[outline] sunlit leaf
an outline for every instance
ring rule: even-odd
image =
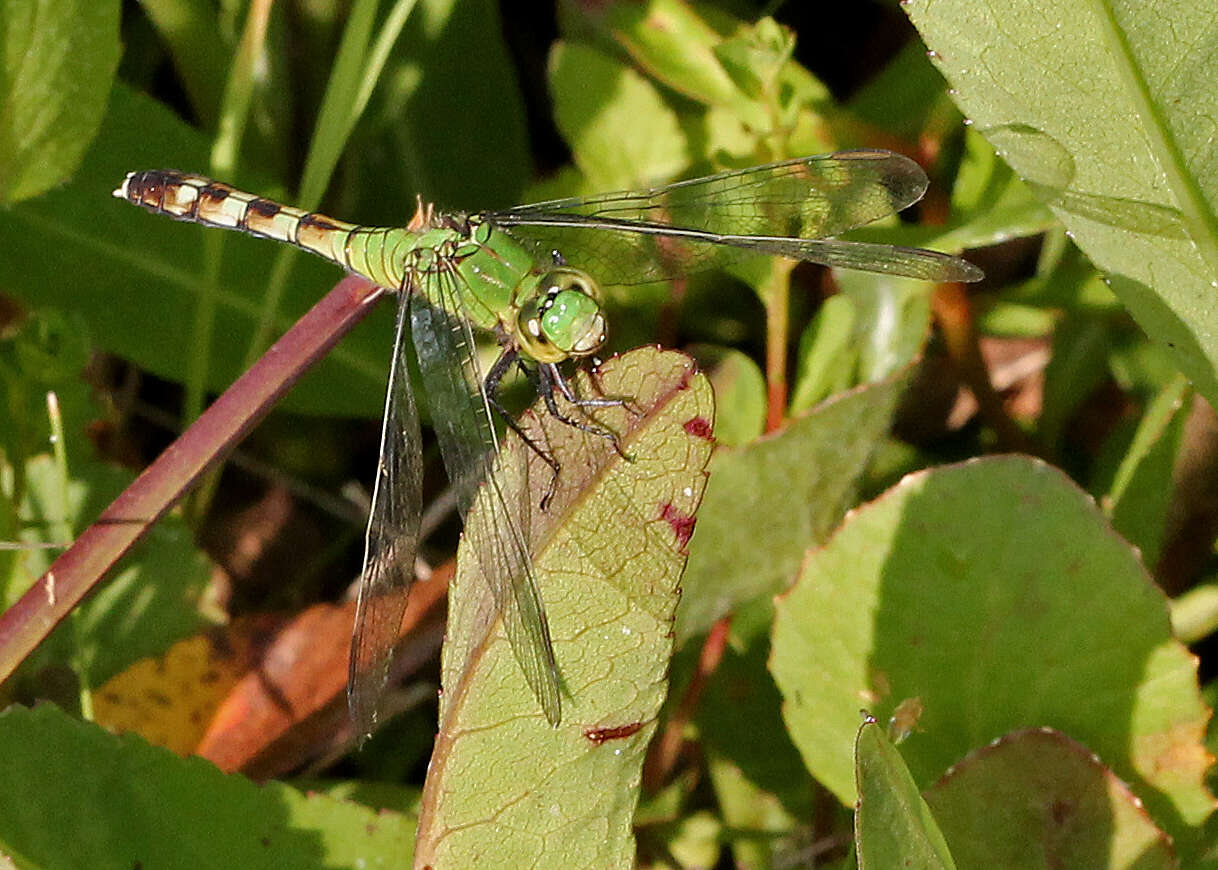
[[[675,630],[679,643],[703,631],[739,603],[786,588],[792,580],[807,548],[824,540],[855,500],[857,483],[877,442],[887,430],[898,398],[906,382],[900,374],[884,382],[842,394],[787,422],[783,429],[737,449],[718,451],[712,462],[710,480],[691,548]]]
[[[0,714],[0,778],[7,784],[0,792],[0,851],[19,859],[20,866],[113,868],[152,867],[399,867],[410,858],[413,820],[388,811],[378,812],[320,795],[306,795],[279,783],[257,785],[241,777],[222,774],[204,760],[181,758],[134,737],[116,737],[95,726],[74,721],[48,704],[32,711],[14,706]]]
[[[0,107],[0,205],[11,205],[39,194],[62,181],[75,170],[99,126],[119,57],[119,33],[120,3],[116,0],[6,0],[0,18]]]
[[[667,106],[655,86],[630,67],[584,44],[559,42],[551,52],[549,72],[557,122],[591,188],[600,191],[642,187],[670,180],[687,168],[690,160],[684,135],[680,129],[675,111]]]
[[[722,14],[713,21],[706,14],[709,10],[699,8],[683,0],[649,0],[643,3],[617,2],[585,6],[582,10],[588,22],[620,45],[647,74],[687,97],[707,105],[718,105],[756,114],[756,120],[761,122],[760,107],[739,87],[714,51],[724,40],[723,31],[733,23]]]
[[[1127,786],[1085,747],[1048,728],[1016,732],[970,754],[924,795],[960,868],[989,868],[1101,867],[1113,870],[1170,870],[1179,866],[1169,837],[1147,817],[1146,811]]]
[[[1114,290],[1150,337],[1170,347],[1177,363],[1211,402],[1218,401],[1218,333],[1212,327],[1218,308],[1218,163],[1209,119],[1218,114],[1218,66],[1212,62],[1217,26],[1209,8],[1181,0],[1148,7],[1142,4],[1049,2],[1032,5],[1015,0],[978,4],[962,0],[913,0],[903,5],[953,89],[955,99],[972,123],[1068,228],[1081,248],[1109,276]]]
[[[789,401],[790,413],[800,413],[835,393],[848,388],[854,380],[858,362],[858,352],[855,346],[857,316],[855,302],[847,295],[839,292],[825,300],[801,336],[796,360],[797,366],[793,389]]]
[[[924,705],[918,728],[902,745],[902,754],[919,785],[927,786],[968,753],[1015,729],[1047,724],[1083,742],[1125,779],[1179,844],[1196,840],[1193,828],[1215,807],[1201,780],[1210,760],[1200,742],[1207,714],[1197,695],[1195,660],[1171,635],[1163,594],[1151,581],[1130,545],[1117,536],[1091,500],[1057,470],[1027,458],[1009,457],[979,460],[911,475],[875,502],[855,512],[824,548],[811,551],[795,587],[777,603],[771,669],[785,698],[784,715],[793,738],[813,775],[847,803],[855,798],[849,748],[863,701],[882,720],[901,699],[918,696]]]
[[[941,832],[898,751],[884,735],[880,725],[873,721],[862,724],[855,745],[855,769],[859,799],[856,811],[855,837],[860,868],[908,867],[929,870],[955,870],[956,865]]]
[[[1177,457],[1192,393],[1183,377],[1177,377],[1164,388],[1147,409],[1130,445],[1117,470],[1110,489],[1103,502],[1115,528],[1140,549],[1144,563],[1153,570],[1158,563],[1171,505],[1176,489],[1173,483]]]
[[[501,454],[497,473],[509,504],[521,503],[563,687],[561,724],[548,725],[511,651],[471,553],[491,527],[485,512],[492,503],[486,490],[471,512],[451,591],[448,635],[444,649],[440,730],[425,786],[417,848],[420,862],[439,868],[476,866],[491,857],[501,866],[633,868],[635,859],[631,819],[637,799],[643,756],[666,691],[665,673],[672,648],[671,624],[688,541],[705,478],[713,416],[710,386],[682,354],[645,348],[611,360],[596,373],[595,382],[605,394],[631,397],[634,412],[615,407],[595,417],[619,433],[626,461],[601,437],[580,432],[544,414],[525,418],[525,427],[563,463],[556,496],[544,512],[536,507],[550,482],[550,470],[513,437]],[[586,375],[580,375],[579,392],[593,390]],[[530,460],[526,478],[520,461]]]

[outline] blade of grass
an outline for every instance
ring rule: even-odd
[[[55,485],[58,490],[58,500],[66,512],[52,526],[52,535],[61,540],[71,540],[74,536],[67,512],[70,503],[68,463],[62,416],[57,393],[52,390],[46,393],[46,406],[50,427],[50,438],[55,471]],[[80,611],[73,611],[72,622],[75,645],[72,660],[72,665],[79,683],[78,693],[81,716],[86,721],[93,721],[94,715],[90,674],[81,654],[84,643],[84,631],[81,624]]]
[[[241,40],[230,70],[220,111],[217,135],[210,154],[211,175],[221,178],[233,177],[235,171],[254,90],[254,72],[256,61],[264,51],[272,0],[255,0],[250,6]],[[189,355],[185,386],[184,421],[193,420],[201,413],[209,372],[225,235],[218,233],[206,234],[206,273],[196,305],[193,331],[194,347]],[[201,485],[192,499],[190,513],[197,518],[205,513],[215,489],[216,479],[214,473]]]
[[[297,200],[299,208],[313,210],[318,206],[352,130],[364,110],[391,50],[415,4],[415,0],[398,0],[384,24],[370,52],[369,46],[377,5],[376,0],[357,0],[350,13],[326,89],[306,159]],[[298,252],[294,248],[282,247],[277,257],[269,279],[262,309],[247,358],[252,360],[267,343],[290,271]]]
[[[221,100],[221,85],[228,62],[226,42],[218,38],[216,21],[217,11],[210,0],[140,0],[140,4],[169,48],[170,54],[201,126],[207,129],[215,129]]]

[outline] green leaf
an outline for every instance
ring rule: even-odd
[[[781,698],[766,667],[769,652],[768,629],[773,612],[768,601],[747,606],[754,613],[733,618],[732,639],[707,686],[696,721],[701,747],[706,754],[722,820],[733,833],[731,847],[737,866],[744,868],[781,867],[800,847],[807,820],[814,816],[816,785],[803,768],[800,757],[786,732],[780,711]],[[764,618],[759,632],[742,639],[741,624],[755,614]]]
[[[585,44],[558,42],[550,55],[549,76],[558,126],[571,147],[576,161],[592,188],[601,191],[649,186],[678,176],[689,164],[688,147],[674,111],[666,104],[654,85],[629,67]]]
[[[798,412],[833,394],[860,383],[879,382],[911,363],[920,352],[929,333],[930,313],[928,286],[925,282],[871,273],[840,270],[834,273],[841,293],[827,299],[801,337],[797,359],[797,374],[790,404],[790,411]]]
[[[925,868],[929,870],[952,870],[956,867],[946,841],[899,753],[875,721],[871,719],[860,727],[855,746],[855,768],[859,799],[856,811],[855,838],[860,868]]]
[[[1170,838],[1150,820],[1131,790],[1086,747],[1051,729],[1041,728],[1012,733],[966,757],[924,795],[960,867],[1040,870],[1047,867],[1102,868],[1109,870],[1168,870],[1179,867]]]
[[[595,34],[624,51],[645,74],[705,108],[690,129],[693,148],[706,163],[721,164],[725,156],[742,166],[757,161],[759,154],[770,158],[826,151],[826,133],[821,115],[833,108],[830,90],[799,64],[789,61],[795,36],[768,16],[751,25],[707,4],[695,4],[681,0],[647,0],[643,2],[616,2],[576,7]],[[692,121],[698,112],[683,115]],[[705,123],[705,129],[697,130],[697,123]]]
[[[671,856],[675,864],[666,862],[652,865],[657,870],[693,870],[713,866],[720,854],[723,834],[721,822],[710,811],[702,810],[686,814],[670,823],[653,830],[653,838],[662,841],[662,851]]]
[[[825,540],[855,500],[858,481],[877,442],[886,432],[906,380],[902,374],[884,382],[839,395],[811,411],[787,421],[785,428],[740,448],[717,450],[711,466],[712,473],[691,548],[675,630],[679,644],[708,629],[715,621],[742,602],[781,591],[790,584],[807,549]]]
[[[49,704],[32,710],[14,706],[0,714],[0,778],[7,784],[0,792],[0,851],[29,866],[128,870],[132,867],[329,868],[402,866],[411,853],[412,819],[387,811],[379,812],[321,795],[305,795],[277,782],[257,785],[237,775],[226,775],[201,759],[183,759],[132,736],[116,737],[95,726],[75,722]]]
[[[500,5],[490,0],[420,0],[412,11],[377,87],[377,104],[369,109],[359,148],[348,147],[348,160],[363,169],[356,215],[361,222],[375,221],[401,226],[411,217],[416,193],[446,210],[504,208],[517,203],[531,170],[525,108],[514,64],[504,41]]]
[[[149,18],[172,56],[174,66],[191,101],[191,107],[205,129],[215,128],[230,63],[230,46],[217,31],[224,32],[218,21],[216,5],[208,0],[141,0],[140,7]]]
[[[792,834],[802,833],[797,818],[788,813],[775,795],[765,792],[747,777],[742,769],[716,752],[706,751],[707,774],[714,789],[719,814],[725,827],[731,832],[729,842],[734,862],[731,866],[740,870],[759,870],[783,865],[798,853],[799,839]]]
[[[1049,309],[1062,308],[1082,314],[1111,314],[1123,311],[1122,306],[1085,256],[1065,238],[1064,232],[1059,229],[1051,233],[1045,240],[1037,275],[1029,280],[1006,289],[1003,296],[1011,301]],[[1060,255],[1055,255],[1054,249],[1060,249]]]
[[[916,40],[909,40],[884,68],[867,81],[850,99],[849,106],[852,115],[878,129],[882,129],[905,140],[914,141],[923,133],[928,118],[945,97],[946,84],[927,58],[924,47]]]
[[[921,351],[930,330],[930,286],[925,282],[871,273],[841,270],[834,275],[842,293],[851,298],[855,308],[855,345],[858,355],[857,383],[876,383],[907,367]]]
[[[838,293],[825,300],[801,336],[797,354],[797,370],[788,410],[793,414],[800,413],[835,393],[848,388],[854,380],[858,364],[858,352],[854,343],[856,336],[856,305],[848,294]]]
[[[1057,313],[1043,308],[1007,302],[998,301],[980,313],[977,319],[978,330],[982,335],[1012,338],[1045,338],[1051,336],[1056,327],[1058,319]]]
[[[194,169],[207,165],[207,141],[159,105],[120,86],[113,92],[109,113],[74,182],[0,214],[0,284],[35,307],[50,306],[81,313],[100,348],[119,355],[166,379],[184,381],[198,295],[204,290],[204,234],[223,231],[184,225],[143,211],[109,195],[129,170],[175,166]],[[284,407],[318,413],[379,415],[382,411],[392,315],[387,309],[356,329],[286,397]],[[225,241],[209,389],[219,392],[240,373],[276,248],[271,242],[231,234]],[[324,295],[342,273],[313,257],[301,257],[295,262],[279,325],[282,329]],[[263,178],[244,185],[266,195],[276,195]]]
[[[763,99],[772,91],[775,81],[792,57],[795,45],[794,33],[769,17],[763,17],[751,28],[745,28],[716,45],[713,50],[724,69],[742,91],[755,100]]]
[[[204,625],[198,607],[212,570],[210,561],[194,544],[193,534],[180,517],[168,516],[161,520],[129,555],[125,556],[111,577],[81,606],[73,624],[60,626],[36,654],[39,663],[70,661],[86,668],[90,685],[97,686],[138,659],[163,653],[172,643],[199,630]],[[21,539],[45,541],[47,530],[58,528],[83,529],[132,480],[131,472],[89,461],[70,461],[69,504],[64,506],[59,498],[58,475],[49,456],[34,457],[27,465],[28,493],[20,516],[29,529]],[[55,551],[35,550],[27,555],[25,584],[7,591],[10,601],[46,570]]]
[[[80,376],[89,360],[92,345],[81,317],[48,307],[31,313],[0,341],[0,405],[7,412],[0,415],[0,446],[8,463],[21,464],[29,457],[47,452],[51,445],[51,432],[47,406],[47,393],[55,392],[66,440],[72,442],[85,435],[85,428],[97,412],[90,390]],[[19,502],[24,494],[22,476],[17,474],[3,485],[11,503]],[[0,601],[5,596],[0,588]]]
[[[59,183],[75,170],[99,127],[119,57],[119,0],[6,0],[0,15],[0,50],[4,51],[0,75],[0,183],[0,205],[10,205],[35,196]]]
[[[644,348],[611,360],[595,374],[597,390],[631,398],[636,413],[617,407],[595,416],[619,434],[627,462],[602,438],[573,429],[541,411],[522,419],[526,431],[563,463],[558,490],[545,511],[536,508],[551,479],[549,469],[516,438],[502,449],[496,472],[509,504],[520,503],[564,691],[562,721],[556,728],[547,724],[508,643],[472,553],[493,530],[488,510],[493,504],[486,488],[470,513],[450,595],[448,634],[443,652],[440,730],[426,780],[417,845],[419,862],[439,867],[476,867],[491,854],[498,866],[633,868],[635,852],[631,823],[646,749],[666,690],[665,672],[672,649],[671,625],[687,543],[704,483],[713,412],[710,385],[685,355]],[[577,390],[585,395],[594,390],[586,373],[578,379]]]
[[[684,0],[648,0],[648,2],[613,2],[598,8],[589,8],[585,13],[595,27],[618,43],[647,74],[687,97],[708,106],[727,106],[759,121],[753,126],[764,126],[764,119],[760,117],[761,107],[742,91],[716,55],[716,49],[724,40],[723,33],[735,23],[720,17],[714,22],[702,15],[702,11]]]
[[[1153,570],[1158,563],[1169,513],[1176,490],[1173,475],[1192,393],[1185,378],[1179,376],[1165,387],[1146,410],[1130,445],[1117,471],[1104,503],[1115,528],[1141,551],[1143,562]]]
[[[766,410],[766,390],[764,378],[759,367],[750,357],[734,349],[708,344],[693,344],[684,349],[697,359],[699,365],[708,375],[714,392],[716,413],[715,436],[717,444],[729,446],[740,446],[759,437],[764,429]]]
[[[1194,643],[1208,637],[1218,623],[1218,583],[1211,577],[1208,581],[1195,586],[1170,601],[1173,633],[1184,643]],[[1214,706],[1214,696],[1218,691],[1218,684],[1212,681],[1203,686],[1204,698],[1207,704]],[[1214,724],[1212,718],[1206,745],[1213,752],[1215,745]]]
[[[360,804],[375,810],[389,810],[406,815],[417,815],[421,790],[415,787],[370,778],[364,779],[330,780],[293,779],[292,785],[311,794],[320,793],[336,799]],[[361,747],[360,752],[361,760],[365,748]]]
[[[1113,331],[1107,319],[1074,315],[1059,320],[1053,336],[1053,350],[1046,367],[1041,416],[1039,422],[1039,440],[1051,454],[1057,452],[1068,422],[1084,402],[1104,381],[1108,374],[1108,360]]]
[[[967,0],[912,0],[904,6],[954,90],[956,101],[982,134],[1067,227],[1081,248],[1099,268],[1110,274],[1111,286],[1149,336],[1171,348],[1176,362],[1212,403],[1218,402],[1218,332],[1213,329],[1218,293],[1218,162],[1208,119],[1218,115],[1218,67],[1212,60],[1218,25],[1209,8],[1184,0],[1154,5],[1054,0],[1030,8],[1013,0],[978,5]]]
[[[951,251],[997,244],[1011,239],[1032,236],[1044,232],[1055,224],[1055,218],[1049,210],[996,154],[988,142],[972,128],[965,135],[965,154],[952,191],[952,210],[950,227],[936,242]]]
[[[899,699],[919,697],[925,707],[917,729],[901,748],[917,783],[928,785],[968,753],[1015,728],[1052,726],[1087,744],[1127,782],[1186,853],[1196,848],[1196,825],[1215,807],[1201,782],[1210,761],[1200,743],[1207,714],[1198,699],[1195,660],[1170,634],[1163,594],[1153,583],[1130,546],[1116,535],[1092,501],[1057,470],[1031,459],[1004,456],[910,475],[878,500],[855,512],[823,549],[811,551],[796,586],[777,602],[771,669],[785,698],[784,717],[809,770],[845,803],[855,796],[848,749],[855,730],[860,698],[872,698],[877,717],[884,719]]]

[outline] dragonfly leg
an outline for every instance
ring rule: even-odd
[[[606,428],[577,420],[564,414],[559,409],[553,395],[556,386],[567,401],[579,409],[613,407],[628,407],[628,400],[620,398],[584,398],[577,395],[554,363],[545,363],[538,366],[538,377],[540,381],[540,393],[550,414],[560,421],[577,429],[608,440],[620,456],[628,461],[632,458],[624,452],[616,433]]]
[[[518,362],[518,355],[515,350],[505,349],[488,372],[484,380],[484,388],[489,404],[504,420],[506,424],[551,470],[551,480],[539,505],[542,510],[546,509],[556,493],[558,477],[561,469],[560,462],[548,452],[523,430],[512,416],[499,402],[498,395],[501,380],[514,362]]]

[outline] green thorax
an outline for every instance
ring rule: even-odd
[[[511,329],[514,311],[536,284],[533,256],[514,239],[486,222],[457,216],[436,217],[436,225],[416,232],[406,228],[352,228],[340,248],[343,252],[342,265],[377,284],[392,289],[404,288],[422,294],[428,301],[444,309],[459,312],[479,328],[492,329],[501,324]]]
[[[549,364],[595,352],[605,341],[605,322],[595,282],[583,272],[553,263],[543,273],[532,254],[513,237],[478,217],[428,215],[422,228],[352,228],[343,243],[344,266],[382,286],[416,292],[441,309],[462,316],[474,325],[509,338],[526,356]]]

